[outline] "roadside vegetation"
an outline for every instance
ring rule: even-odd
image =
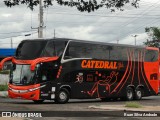
[[[7,84],[5,85],[0,85],[0,91],[7,91],[8,89],[8,85]]]
[[[4,85],[0,85],[0,91],[7,91],[8,89],[8,85],[6,84]],[[10,71],[8,70],[2,70],[1,72],[0,70],[0,75],[4,74],[2,75],[8,75]]]
[[[8,70],[2,70],[1,72],[0,70],[0,74],[9,74],[10,71]]]
[[[125,107],[136,108],[141,108],[142,106],[140,103],[136,102],[126,102]]]

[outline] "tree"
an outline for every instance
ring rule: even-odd
[[[54,3],[55,2],[60,5],[62,5],[72,7],[76,7],[79,11],[83,12],[86,11],[91,12],[99,9],[100,8],[105,7],[109,9],[111,9],[111,11],[115,11],[115,9],[124,10],[121,8],[125,6],[125,4],[131,4],[131,6],[133,6],[137,8],[138,6],[138,1],[141,1],[139,0],[43,0],[44,6],[47,7],[53,5]],[[39,0],[4,0],[5,5],[8,7],[16,6],[22,4],[26,4],[29,8],[33,10],[35,6],[37,6],[39,4]]]
[[[156,27],[147,27],[146,29],[145,27],[145,32],[148,34],[149,38],[148,40],[147,38],[147,41],[143,43],[147,46],[156,47],[160,47],[160,28]]]

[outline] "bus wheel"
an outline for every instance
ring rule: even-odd
[[[126,93],[126,99],[129,101],[133,100],[134,93],[132,88],[130,87],[128,87]]]
[[[137,88],[135,94],[135,98],[136,100],[140,100],[142,97],[142,89],[141,88]]]
[[[39,104],[43,103],[45,101],[43,100],[33,100],[34,103]]]
[[[58,93],[56,98],[55,101],[57,103],[63,104],[68,102],[69,98],[69,93],[67,89],[63,88],[63,89],[58,92],[60,93]]]

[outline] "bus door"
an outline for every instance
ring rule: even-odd
[[[56,82],[56,78],[58,69],[53,67],[52,64],[51,62],[51,64],[47,63],[43,63],[40,68],[37,72],[39,73],[37,73],[39,76],[39,82],[42,84],[40,85],[44,87],[41,88],[40,98],[43,99],[50,99],[48,100],[53,99],[55,98],[54,92],[55,94]]]

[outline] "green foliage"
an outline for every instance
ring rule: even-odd
[[[160,28],[156,27],[150,27],[148,28],[149,27],[145,28],[145,31],[148,35],[150,39],[146,39],[148,40],[145,42],[144,41],[144,45],[152,47],[160,47]]]
[[[137,8],[138,6],[138,1],[141,1],[139,0],[42,0],[44,5],[44,7],[46,7],[50,6],[54,4],[54,2],[60,5],[72,7],[76,7],[79,11],[83,12],[86,11],[91,12],[99,9],[100,8],[104,7],[108,9],[111,9],[111,11],[115,11],[115,9],[124,10],[121,8],[125,6],[125,4],[130,4],[135,7]],[[8,7],[16,6],[22,4],[26,4],[29,8],[33,10],[35,6],[37,6],[39,4],[39,0],[4,0],[5,5]]]
[[[8,89],[8,85],[0,85],[0,91],[7,91]]]
[[[125,107],[136,108],[141,108],[142,106],[140,103],[136,102],[126,102],[126,103]]]
[[[8,70],[2,70],[4,71],[0,71],[0,74],[9,74],[11,72]]]

